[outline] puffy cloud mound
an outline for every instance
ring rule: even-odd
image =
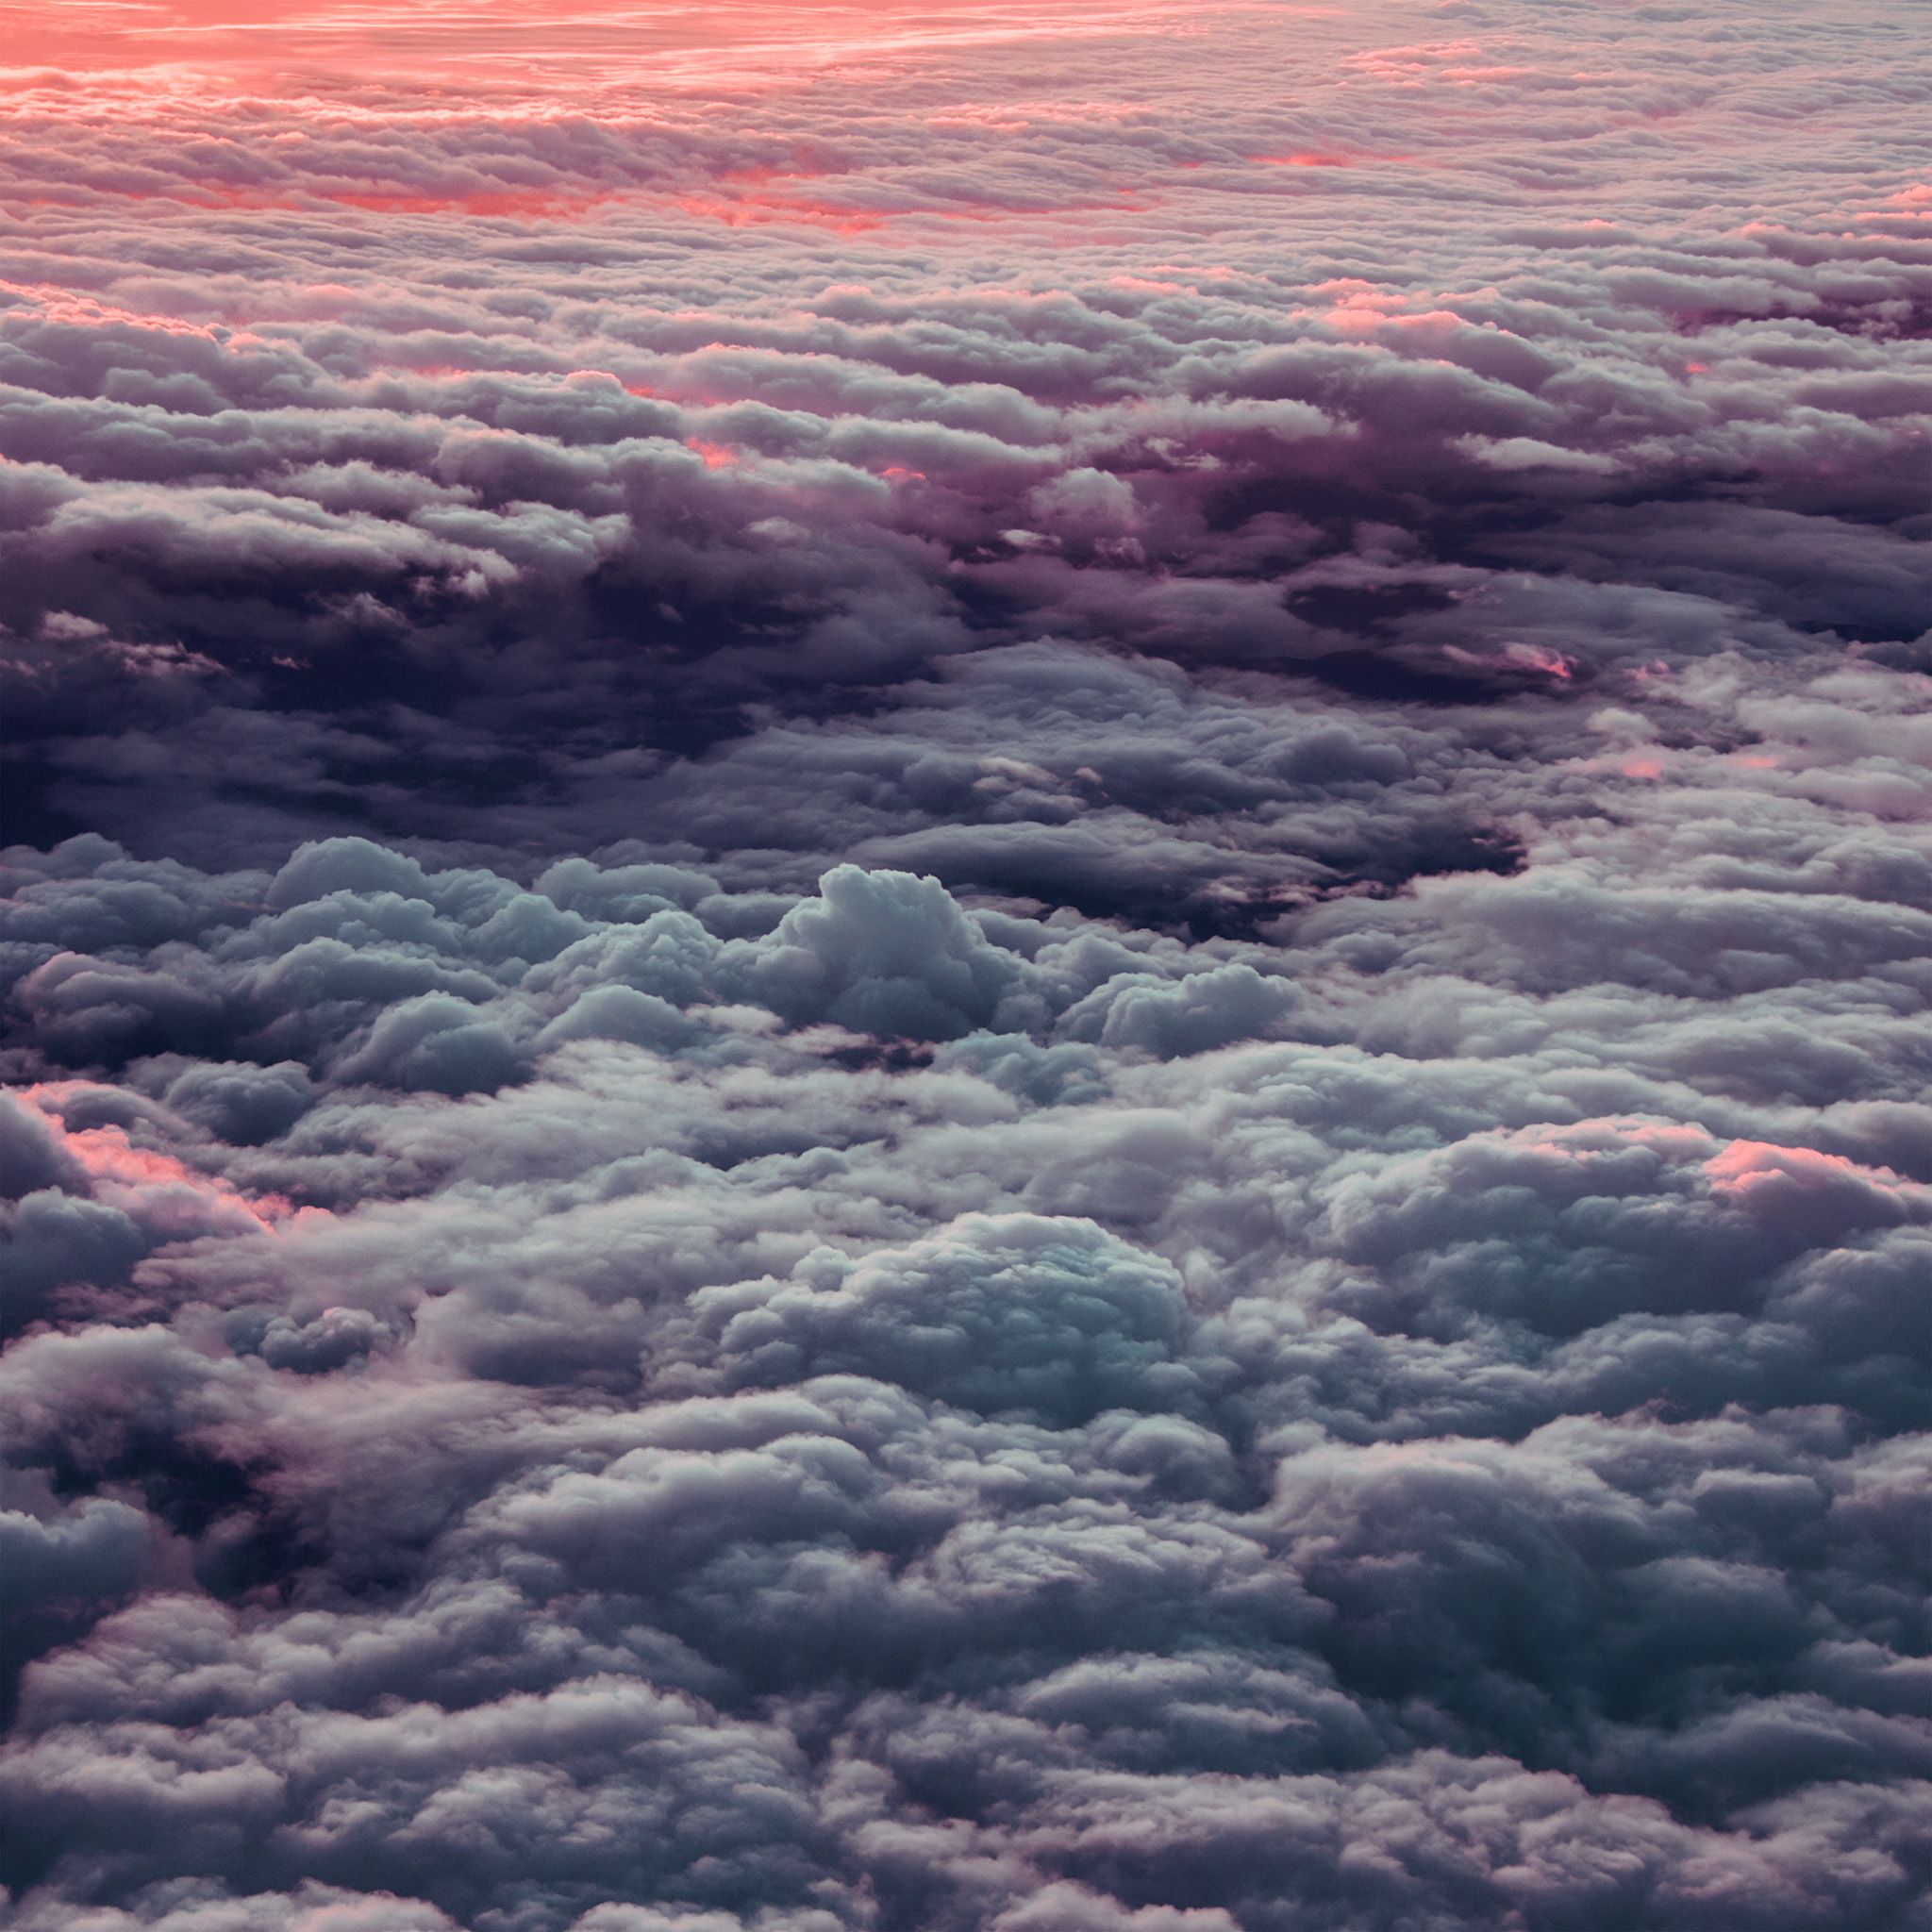
[[[1924,25],[1880,0],[1779,13],[1456,0],[1429,8],[315,8],[167,3],[15,21],[0,102],[0,717],[11,756],[0,921],[0,1919],[35,1932],[1913,1932],[1932,1924],[1932,612]]]
[[[1171,1409],[1186,1406],[1191,1376],[1174,1360],[1186,1310],[1179,1280],[1172,1269],[1083,1220],[974,1215],[907,1249],[875,1251],[855,1261],[832,1250],[806,1257],[795,1282],[708,1290],[693,1299],[697,1313],[722,1324],[717,1346],[738,1379],[781,1384],[822,1374],[858,1373],[967,1408],[1072,1424],[1108,1408]]]

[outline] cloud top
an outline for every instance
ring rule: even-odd
[[[1924,33],[1877,0],[1819,15],[1512,5],[932,9],[192,7],[0,15],[0,684],[14,842],[0,854],[0,1794],[2,1916],[29,1932],[1922,1932],[1932,1906],[1926,1656],[1932,894]]]

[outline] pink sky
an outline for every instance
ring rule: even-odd
[[[1106,6],[1079,0],[1048,10],[1001,4],[852,6],[838,0],[800,0],[800,4],[625,5],[605,0],[557,8],[536,0],[397,0],[393,4],[329,4],[329,0],[71,0],[58,8],[0,5],[0,39],[11,66],[109,71],[162,65],[287,74],[324,71],[420,80],[429,74],[588,70],[602,83],[616,77],[690,84],[707,80],[776,77],[774,70],[904,58],[994,42],[1167,29],[1212,13],[1291,9],[1135,4]]]

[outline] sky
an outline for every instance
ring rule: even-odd
[[[0,1918],[40,1932],[1929,1932],[1932,1877],[1932,17],[1907,0],[1361,0],[1361,4],[622,5],[606,0],[4,0],[0,9],[0,703],[9,758],[0,883]]]

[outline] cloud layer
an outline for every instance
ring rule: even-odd
[[[6,1911],[32,1932],[1595,1932],[1625,1927],[1921,1932],[1931,1920],[1932,1050],[1932,594],[1926,35],[1896,8],[1593,10],[1533,0],[1413,7],[1072,9],[1050,28],[998,8],[454,9],[436,3],[357,30],[327,9],[169,7],[28,23],[0,83],[0,657],[18,843],[0,855],[0,1408]]]

